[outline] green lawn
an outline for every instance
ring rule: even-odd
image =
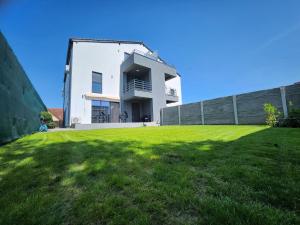
[[[300,182],[300,129],[270,128],[262,126],[171,126],[163,127],[60,132],[52,133],[39,133],[25,137],[5,146],[0,147],[0,224],[37,224],[41,225],[52,224],[220,224],[247,224],[252,225],[299,224]]]

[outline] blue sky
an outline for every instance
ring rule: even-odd
[[[158,50],[161,57],[171,64],[175,65],[182,78],[183,101],[185,103],[290,84],[300,80],[300,0],[237,0],[159,1],[134,1],[128,0],[124,1],[76,0],[71,1],[63,0],[7,0],[8,4],[0,9],[0,27],[37,90],[48,107],[62,107],[61,91],[63,86],[63,74],[67,48],[68,38],[73,37],[137,40],[143,41],[154,50]]]

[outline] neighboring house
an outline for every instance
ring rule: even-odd
[[[63,108],[48,108],[48,112],[52,115],[53,122],[55,123],[56,127],[63,127]]]
[[[65,72],[64,77],[64,125],[68,127],[75,123],[89,124],[93,123],[114,122],[138,122],[147,121],[160,122],[160,109],[166,107],[181,104],[181,78],[174,67],[168,64],[142,42],[130,41],[108,40],[80,39],[73,38],[69,40]]]

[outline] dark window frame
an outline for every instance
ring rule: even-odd
[[[103,74],[99,72],[92,71],[92,93],[96,93],[101,94],[103,93]],[[101,77],[98,79],[93,75],[97,75]]]

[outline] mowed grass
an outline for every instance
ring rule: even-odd
[[[252,225],[299,224],[300,180],[300,129],[272,128],[261,126],[172,126],[146,128],[59,132],[53,133],[39,133],[25,137],[5,146],[0,147],[0,224],[129,224],[247,224]]]

